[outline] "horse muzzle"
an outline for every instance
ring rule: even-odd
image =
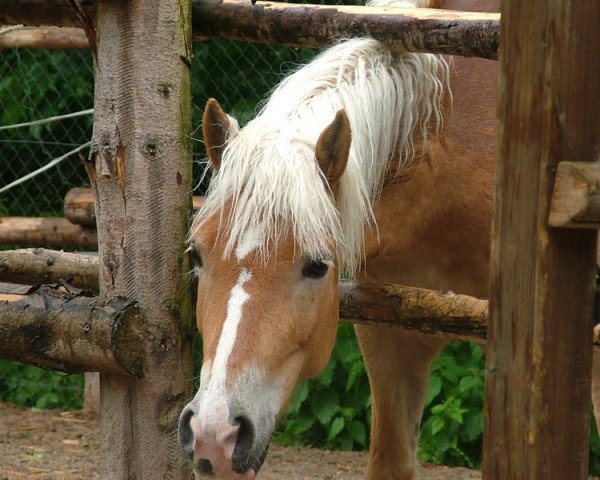
[[[197,478],[202,478],[214,476],[222,480],[252,480],[261,468],[267,453],[268,445],[257,441],[256,426],[248,415],[240,414],[233,415],[215,412],[211,416],[199,415],[191,402],[183,411],[180,417],[178,429],[179,442],[194,463],[194,470]]]

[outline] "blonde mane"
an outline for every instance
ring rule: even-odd
[[[335,242],[340,270],[353,276],[361,261],[365,226],[375,227],[372,206],[380,194],[390,159],[399,151],[402,164],[414,156],[413,135],[418,131],[425,140],[432,120],[438,127],[441,122],[441,105],[448,75],[447,63],[440,57],[428,54],[405,54],[393,56],[383,44],[371,38],[348,40],[328,49],[284,80],[275,90],[256,118],[239,131],[236,125],[231,129],[220,167],[213,176],[205,202],[192,223],[192,232],[207,219],[220,214],[224,233],[228,232],[225,254],[229,255],[246,235],[252,235],[263,258],[267,259],[269,242],[291,231],[301,252],[316,259],[331,251],[332,242]],[[335,200],[327,188],[315,158],[315,144],[320,134],[343,107],[351,123],[352,143],[347,167],[340,180]],[[227,218],[223,218],[224,206],[231,204]]]

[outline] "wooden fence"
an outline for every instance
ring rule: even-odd
[[[48,330],[49,312],[22,306],[38,304],[35,296],[50,295],[45,289],[0,296],[0,334],[20,339],[18,358],[58,368],[101,371],[103,478],[187,478],[186,460],[173,435],[177,416],[190,391],[192,312],[182,273],[187,269],[183,253],[191,191],[191,124],[190,67],[192,38],[214,37],[302,46],[326,46],[341,36],[370,34],[397,49],[496,58],[501,36],[500,56],[498,157],[488,340],[484,450],[484,479],[586,479],[591,371],[591,332],[596,246],[595,190],[599,181],[596,173],[583,178],[573,168],[560,177],[556,175],[562,161],[573,161],[581,168],[598,159],[600,148],[600,87],[600,10],[595,2],[572,2],[557,0],[503,0],[501,27],[499,15],[459,12],[315,6],[269,3],[255,5],[239,0],[229,0],[209,11],[188,0],[97,2],[94,12],[89,2],[64,2],[57,0],[0,0],[0,24],[82,26],[94,52],[96,73],[95,116],[92,155],[86,166],[92,183],[99,249],[97,297],[81,296],[81,292],[63,287],[44,308],[58,308],[64,316],[55,333]],[[394,303],[395,287],[349,287],[341,306],[351,316],[361,318],[361,304],[384,292],[378,301]],[[573,215],[566,200],[555,198],[555,209],[567,211],[558,225],[572,229],[549,227],[548,220],[555,180],[567,183],[556,192],[588,191],[587,198]],[[71,357],[41,340],[58,334],[85,349]],[[34,344],[15,319],[20,307],[30,311],[29,331],[41,331]],[[480,320],[480,336],[485,304],[477,303],[470,315]],[[0,354],[14,357],[15,346],[0,342]],[[72,311],[60,307],[67,297],[79,306]],[[84,322],[85,312],[100,310],[102,314]],[[433,330],[441,330],[439,319],[432,319]],[[0,261],[0,269],[10,270],[7,259]],[[125,343],[139,348],[124,351]]]

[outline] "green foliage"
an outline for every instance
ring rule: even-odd
[[[478,466],[481,460],[481,437],[483,429],[484,367],[484,355],[481,348],[471,343],[456,342],[447,345],[433,363],[421,429],[419,458],[424,461],[472,467]]]
[[[276,434],[277,441],[287,444],[305,444],[332,449],[351,450],[367,448],[370,417],[370,393],[363,360],[351,325],[341,323],[338,329],[338,338],[330,361],[323,373],[313,380],[301,383],[292,399],[288,408],[288,415]]]
[[[15,362],[0,359],[0,401],[38,408],[58,408],[68,410],[81,409],[83,401],[83,374],[70,375]]]

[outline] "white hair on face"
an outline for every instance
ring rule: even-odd
[[[389,162],[396,150],[404,162],[413,157],[412,135],[419,130],[425,140],[431,119],[441,124],[441,106],[448,73],[447,63],[436,55],[407,53],[395,56],[379,41],[366,38],[348,40],[328,49],[281,82],[259,114],[227,142],[219,170],[214,174],[205,202],[194,220],[192,232],[207,219],[222,214],[227,203],[231,202],[231,211],[221,227],[228,229],[225,254],[229,255],[250,229],[257,237],[258,253],[266,260],[270,241],[290,232],[303,253],[314,257],[330,252],[334,241],[341,271],[353,275],[361,262],[364,226],[374,225],[372,206],[380,193]],[[339,182],[335,200],[325,185],[323,175],[315,159],[315,146],[319,136],[342,107],[346,112],[351,124],[352,142],[347,167]]]

